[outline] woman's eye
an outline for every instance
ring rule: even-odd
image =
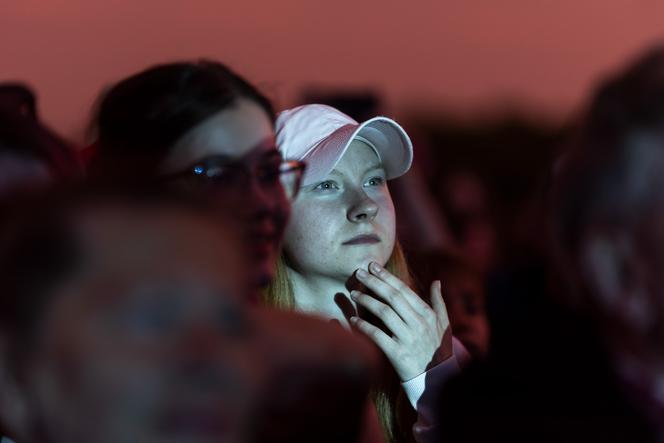
[[[323,191],[338,190],[339,188],[338,184],[333,181],[325,181],[320,183],[313,188],[313,190],[318,191]]]
[[[380,177],[373,177],[366,181],[366,186],[380,186],[384,184],[385,180],[384,178]]]

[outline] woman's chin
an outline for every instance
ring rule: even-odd
[[[369,265],[371,262],[375,262],[384,267],[390,257],[385,257],[381,254],[365,254],[358,257],[348,257],[347,265],[346,267],[350,272],[351,274],[360,269],[368,270]]]
[[[363,255],[360,260],[365,267],[368,267],[369,263],[375,262],[384,267],[390,258],[390,254],[388,254],[383,251],[378,251],[376,252],[371,252]]]

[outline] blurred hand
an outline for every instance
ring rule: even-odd
[[[452,356],[452,335],[447,311],[442,297],[440,280],[431,284],[431,307],[425,302],[403,282],[373,261],[369,266],[369,272],[362,269],[357,269],[356,278],[372,292],[374,296],[358,291],[351,291],[351,298],[359,305],[365,308],[383,322],[388,332],[355,315],[350,320],[352,325],[371,339],[384,353],[403,382],[413,378]]]
[[[365,427],[367,400],[372,381],[378,374],[379,361],[378,350],[363,337],[353,334],[336,324],[314,317],[293,312],[284,312],[257,307],[254,311],[257,316],[257,339],[260,347],[255,354],[265,368],[268,375],[261,400],[253,416],[252,432],[253,436],[251,442],[268,443],[286,442],[293,443],[303,442],[330,443],[357,441],[357,437]]]

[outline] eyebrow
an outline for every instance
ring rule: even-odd
[[[377,169],[384,169],[383,165],[380,163],[376,163],[372,165],[365,169],[364,173]]]
[[[259,161],[267,161],[275,159],[282,160],[282,154],[278,149],[272,137],[265,139],[254,146],[243,156],[238,158],[225,155],[221,155],[224,157],[230,162],[241,162],[251,158],[255,158]],[[255,150],[262,148],[263,147],[268,147],[267,151],[255,153]]]
[[[254,156],[264,159],[270,157],[274,157],[278,156],[281,157],[281,153],[277,147],[273,136],[265,138],[249,149],[249,151],[244,155],[240,157],[234,157],[222,154],[220,154],[220,157],[228,159],[228,161],[241,161],[245,160]],[[268,148],[265,152],[261,153],[255,153],[254,151],[264,147]]]
[[[222,160],[223,162],[227,162],[229,163],[234,161],[238,159],[231,156],[223,154],[214,154],[203,159],[205,160],[209,159]]]

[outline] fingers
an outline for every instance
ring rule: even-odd
[[[393,308],[396,313],[408,324],[413,325],[417,323],[421,320],[418,314],[411,304],[406,300],[402,293],[392,286],[375,276],[361,269],[356,272],[357,279],[361,282],[379,298]]]
[[[438,280],[432,282],[430,290],[431,299],[432,307],[435,313],[437,318],[443,319],[448,322],[449,322],[445,303],[442,294],[441,282]]]
[[[355,316],[350,318],[351,324],[358,330],[364,334],[370,339],[382,350],[385,355],[391,355],[391,352],[395,344],[395,341],[379,328],[364,320]]]
[[[364,307],[382,321],[385,325],[397,338],[406,326],[404,320],[396,313],[392,307],[371,296],[362,293],[358,291],[352,291],[350,295],[353,300]]]
[[[441,282],[437,280],[431,284],[430,295],[431,295],[432,307],[436,315],[439,326],[443,328],[443,335],[441,339],[440,345],[435,354],[433,363],[436,364],[449,358],[454,354],[452,338],[452,332],[446,307],[444,300],[442,296]]]
[[[370,274],[360,268],[356,274],[359,279],[379,296],[383,297],[385,295],[396,294],[398,298],[406,301],[412,308],[416,312],[420,314],[426,314],[431,308],[415,293],[405,283],[375,262],[371,262],[369,266]],[[391,302],[390,299],[385,301]]]
[[[392,274],[386,269],[375,262],[371,262],[369,268],[370,272],[374,275],[399,291],[413,307],[418,313],[430,309],[426,302],[423,301],[410,287],[397,277]]]

